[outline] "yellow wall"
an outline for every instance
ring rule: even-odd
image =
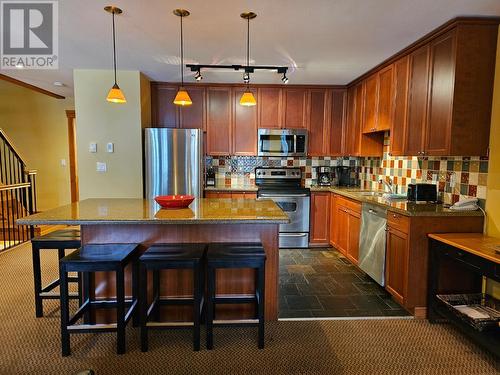
[[[142,140],[141,129],[143,121],[148,121],[149,115],[142,114],[142,108],[150,109],[141,94],[141,84],[149,86],[149,82],[137,71],[118,71],[118,82],[126,97],[128,103],[122,104],[109,103],[105,99],[108,91],[113,83],[113,72],[106,70],[74,70],[75,102],[77,125],[78,169],[79,179],[80,199],[113,197],[118,198],[139,198],[143,196],[142,163]],[[95,171],[97,161],[107,163],[107,172],[103,173]],[[89,153],[89,145],[92,141],[97,143],[97,153]],[[109,141],[114,143],[114,153],[106,153],[106,145]]]
[[[37,180],[38,210],[45,210],[70,203],[70,190],[67,122],[65,110],[74,108],[72,99],[63,100],[54,98],[8,82],[0,80],[0,127],[4,130],[26,162],[28,168],[38,170]],[[66,159],[66,166],[61,165],[61,159]]]
[[[494,88],[492,114],[492,119],[490,135],[490,152],[487,189],[486,211],[487,215],[486,220],[486,231],[488,235],[500,238],[500,136],[500,46],[500,28],[497,47],[497,53],[495,79]],[[490,282],[488,286],[489,292],[500,299],[500,284],[496,283]]]

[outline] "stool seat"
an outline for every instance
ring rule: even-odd
[[[206,246],[205,244],[157,244],[150,247],[141,255],[140,260],[142,262],[159,262],[168,261],[199,262],[204,257]]]
[[[53,248],[58,248],[62,245],[69,249],[72,248],[79,248],[81,243],[80,240],[80,230],[74,229],[63,229],[61,230],[57,230],[44,235],[38,236],[33,238],[31,242],[37,242],[44,246],[44,248],[48,248],[49,243],[53,242],[55,247]]]
[[[92,265],[93,271],[97,271],[100,267],[103,271],[108,266],[113,266],[117,264],[127,264],[135,254],[138,244],[88,244],[81,247],[80,251],[73,252],[62,259],[61,263],[66,264],[79,265],[83,267],[87,265]]]
[[[266,256],[264,249],[260,243],[237,243],[233,244],[229,243],[213,243],[209,245],[207,257],[210,260],[214,259],[233,260],[250,259],[265,260]]]

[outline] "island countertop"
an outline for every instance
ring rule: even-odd
[[[39,213],[19,219],[17,223],[21,225],[53,225],[57,224],[74,225],[119,224],[240,224],[244,223],[253,224],[281,224],[290,222],[287,214],[271,200],[198,198],[186,209],[162,209],[154,200],[115,198],[102,198],[100,199],[88,199]]]

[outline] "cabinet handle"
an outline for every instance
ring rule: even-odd
[[[393,218],[395,218],[395,219],[399,217],[397,216],[399,215],[393,214]]]

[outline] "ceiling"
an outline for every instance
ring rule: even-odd
[[[59,70],[5,70],[1,73],[65,96],[73,96],[73,69],[110,69],[112,65],[111,42],[111,17],[102,8],[111,3],[122,8],[125,12],[117,18],[117,39],[118,69],[139,70],[155,81],[179,81],[179,18],[172,14],[173,8],[182,7],[188,9],[192,14],[184,20],[185,63],[240,64],[245,62],[246,24],[238,15],[243,11],[252,10],[259,16],[251,22],[251,63],[262,65],[286,65],[290,67],[290,84],[345,84],[440,25],[457,16],[480,15],[500,15],[500,0],[272,0],[239,1],[229,0],[179,0],[175,1],[155,0],[142,1],[132,0],[101,1],[97,0],[65,0],[59,2]],[[203,82],[242,82],[241,73],[226,71],[206,71]],[[258,72],[252,76],[252,83],[281,83],[279,74],[268,72]],[[53,81],[62,81],[67,87],[55,87]],[[188,75],[186,81],[194,81],[192,75]]]

